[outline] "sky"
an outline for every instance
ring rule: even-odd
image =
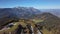
[[[23,7],[33,7],[39,9],[60,9],[60,0],[0,0],[0,8],[7,8],[18,7],[18,6]]]

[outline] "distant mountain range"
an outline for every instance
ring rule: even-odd
[[[44,12],[48,12],[53,14],[59,17],[60,19],[60,9],[41,9],[40,11]]]
[[[29,8],[25,7],[17,7],[13,8],[6,8],[0,9],[0,13],[2,13],[0,15],[6,15],[4,14],[16,16],[20,18],[24,18],[27,17],[27,18],[35,14],[40,14],[41,13],[40,10],[36,9],[32,7],[27,7]]]

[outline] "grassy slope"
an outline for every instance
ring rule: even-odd
[[[11,29],[8,29],[8,30],[3,30],[3,31],[0,31],[0,34],[4,32],[8,33],[9,32],[15,31],[15,29],[17,28],[18,25],[21,24],[23,27],[27,25],[24,22],[15,22],[16,25],[13,26]],[[43,28],[43,30],[41,30],[43,32],[43,34],[56,34],[57,32],[59,32],[58,30],[55,30],[53,29],[51,31],[49,31],[46,28]],[[36,20],[34,19],[33,21],[37,23],[37,22],[43,22],[43,20],[40,20],[38,19]],[[32,23],[32,24],[34,24]],[[34,20],[35,20],[35,21]]]

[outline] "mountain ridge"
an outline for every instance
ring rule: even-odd
[[[40,11],[44,12],[48,12],[53,14],[59,17],[60,19],[60,9],[41,9]]]

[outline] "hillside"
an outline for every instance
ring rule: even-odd
[[[41,24],[39,25],[44,27],[43,30],[44,32],[44,29],[48,29],[46,30],[50,32],[51,31],[52,33],[52,30],[55,34],[57,31],[60,32],[59,29],[60,31],[60,18],[59,18],[56,16],[50,13],[44,13],[40,15],[40,19],[44,20],[44,21],[37,24]],[[45,32],[46,32],[46,31],[45,30]]]

